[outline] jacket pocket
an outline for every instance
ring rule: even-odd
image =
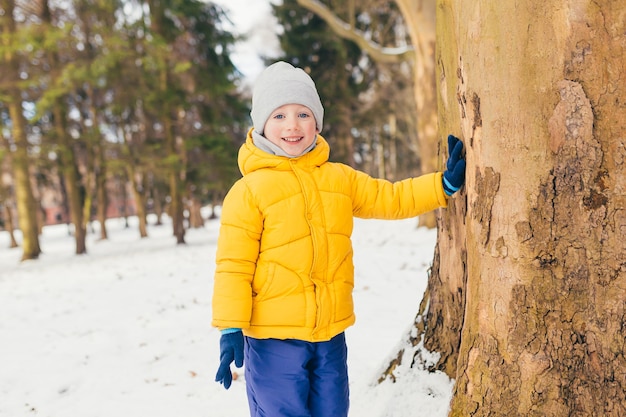
[[[262,268],[257,268],[252,284],[253,299],[257,302],[263,300],[266,296],[270,287],[271,287],[274,274],[275,266],[277,264],[271,263],[264,263]]]
[[[252,325],[261,326],[304,326],[305,322],[307,305],[304,285],[301,278],[293,271],[278,264],[274,263],[269,263],[267,270],[267,276],[257,294],[253,299],[252,318]]]

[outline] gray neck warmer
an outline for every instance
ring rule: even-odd
[[[290,155],[255,130],[252,130],[252,136],[253,142],[256,147],[265,152],[274,155],[281,156],[289,158],[296,158],[301,156],[311,151],[315,146],[316,140],[299,155]]]

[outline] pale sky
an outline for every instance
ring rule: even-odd
[[[277,24],[271,13],[270,1],[276,4],[277,0],[211,0],[227,11],[234,25],[233,33],[246,36],[247,40],[236,45],[232,59],[237,68],[246,76],[248,84],[253,82],[264,68],[260,56],[275,56],[279,48],[278,41],[276,36]]]

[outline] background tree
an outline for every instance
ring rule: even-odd
[[[12,205],[10,188],[9,184],[5,184],[5,177],[10,177],[10,171],[8,168],[10,164],[8,160],[9,151],[8,150],[10,146],[5,136],[5,130],[4,123],[0,122],[0,206],[0,227],[6,230],[9,235],[9,248],[17,248],[18,244],[14,232],[14,221],[12,211]],[[0,120],[4,120],[8,118],[4,114],[4,109],[0,105]]]
[[[227,128],[229,120],[234,122],[234,115],[243,108],[237,101],[235,91],[236,71],[229,57],[230,48],[233,38],[216,25],[224,14],[217,6],[196,1],[182,1],[164,2],[160,0],[150,0],[150,29],[155,41],[150,41],[156,66],[152,98],[146,105],[147,110],[159,116],[160,130],[165,142],[165,166],[169,173],[169,211],[173,221],[174,233],[178,243],[184,243],[184,207],[183,203],[188,159],[186,138],[190,132],[185,130],[186,122],[191,122],[193,131],[217,135],[223,140],[229,137],[228,132],[238,132],[238,122],[233,129]],[[207,121],[206,125],[200,123],[199,128],[192,126],[200,121]],[[185,92],[194,94],[189,101]],[[216,128],[218,121],[224,129]]]
[[[18,7],[2,13],[2,29],[13,34],[3,37],[2,56],[15,69],[2,74],[0,95],[7,152],[3,160],[13,172],[16,194],[22,177],[43,190],[55,186],[66,200],[58,208],[73,222],[77,253],[85,253],[86,227],[94,212],[100,222],[101,238],[106,238],[107,209],[118,210],[125,215],[132,214],[126,206],[127,187],[133,193],[140,222],[140,235],[145,235],[146,205],[160,214],[166,200],[173,209],[176,240],[184,243],[184,212],[190,207],[197,211],[202,203],[219,198],[237,177],[234,148],[245,134],[248,112],[237,89],[240,76],[228,57],[235,38],[221,27],[226,15],[217,6],[198,1],[150,2],[128,2],[89,0],[66,2],[44,0],[36,2],[20,2]],[[34,193],[30,210],[18,210],[18,217],[40,214]],[[147,15],[127,13],[129,5]],[[112,193],[119,201],[107,202]],[[6,2],[3,7],[13,7],[13,2]],[[186,207],[185,201],[195,202]]]
[[[76,42],[67,32],[58,27],[70,22],[64,22],[64,16],[53,17],[53,11],[49,1],[41,2],[41,27],[35,38],[38,52],[45,58],[42,65],[39,69],[39,74],[42,78],[42,86],[47,85],[53,88],[42,88],[42,94],[37,103],[42,130],[48,132],[49,148],[52,152],[56,152],[56,159],[63,181],[69,217],[73,227],[75,242],[75,254],[81,254],[86,253],[86,231],[84,215],[85,189],[80,170],[75,141],[68,132],[67,110],[71,101],[70,96],[75,86],[67,82],[66,74],[68,69],[66,65],[76,59],[75,48]]]
[[[39,231],[37,216],[39,209],[31,184],[30,165],[28,153],[29,147],[26,129],[27,125],[22,106],[22,99],[20,87],[21,79],[21,67],[24,61],[20,52],[19,32],[14,18],[15,2],[11,0],[0,0],[0,23],[3,71],[0,77],[0,94],[9,112],[11,131],[11,147],[11,160],[15,183],[15,191],[19,223],[22,234],[22,260],[36,259],[41,252],[38,236]]]
[[[83,70],[75,72],[73,78],[78,87],[76,96],[81,98],[82,110],[81,124],[82,136],[88,143],[86,179],[87,190],[83,217],[87,222],[91,218],[93,202],[95,198],[96,216],[100,225],[100,239],[107,239],[108,235],[106,226],[108,195],[106,188],[108,167],[106,155],[109,142],[105,135],[104,126],[104,116],[107,106],[105,95],[111,88],[110,70],[115,67],[120,55],[114,52],[124,44],[117,39],[117,33],[114,29],[117,22],[115,14],[123,5],[117,1],[87,0],[75,0],[74,5],[77,17],[76,28],[78,40],[79,57]]]

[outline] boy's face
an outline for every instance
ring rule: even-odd
[[[279,147],[289,155],[294,156],[301,155],[314,141],[318,132],[316,126],[316,121],[312,112],[308,107],[298,104],[286,104],[273,111],[267,121],[264,128],[264,136],[270,141]]]

